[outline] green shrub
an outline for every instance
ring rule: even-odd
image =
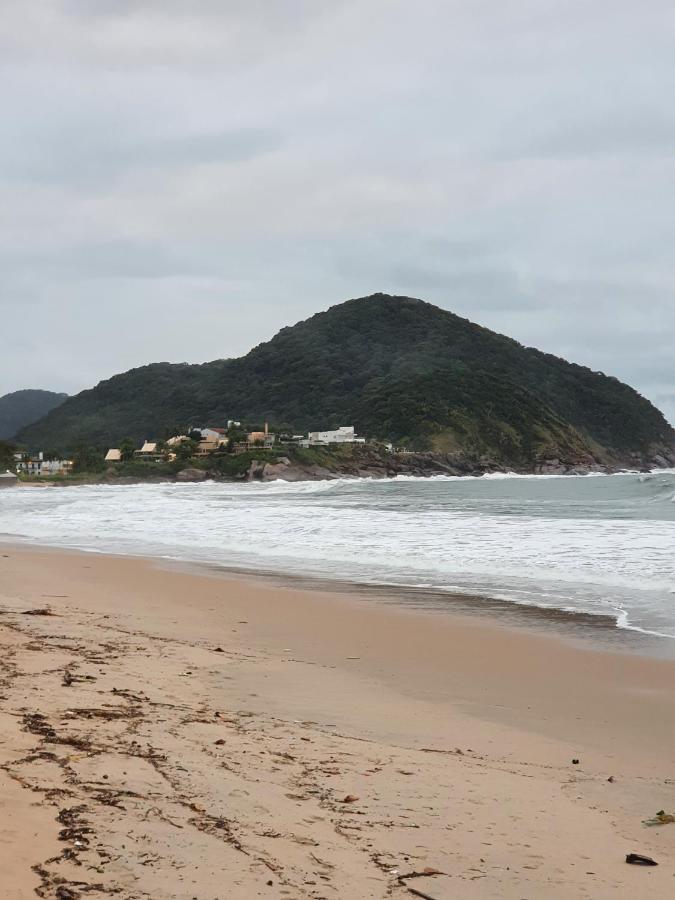
[[[143,460],[133,459],[129,461],[118,463],[110,470],[121,477],[132,477],[141,479],[148,478],[170,477],[176,474],[180,469],[185,468],[185,463],[181,461],[165,462],[154,462]]]
[[[252,461],[257,460],[268,462],[275,462],[281,454],[275,451],[252,450],[238,454],[217,454],[206,458],[207,464],[205,468],[217,475],[234,478],[243,477],[249,469]]]

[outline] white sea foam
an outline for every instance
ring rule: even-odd
[[[264,569],[346,580],[487,595],[517,603],[612,616],[620,627],[675,636],[675,503],[675,472],[657,472],[651,475],[625,474],[606,477],[501,475],[476,478],[438,476],[427,479],[401,477],[389,480],[346,479],[318,482],[163,484],[76,487],[44,490],[4,489],[0,494],[0,532],[27,540],[96,551],[199,561],[254,570]]]

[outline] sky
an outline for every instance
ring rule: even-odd
[[[0,0],[0,393],[27,387],[76,392],[118,372],[153,361],[196,362],[241,355],[280,329],[345,299],[381,291],[423,298],[504,334],[629,382],[675,420],[675,5],[666,0],[334,0]]]

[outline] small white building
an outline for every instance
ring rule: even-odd
[[[116,448],[110,448],[107,452],[105,458],[106,463],[120,462],[122,458],[120,449]]]
[[[44,458],[44,452],[40,451],[36,456],[30,456],[23,454],[15,454],[16,464],[17,471],[24,472],[28,475],[41,477],[53,475],[66,475],[70,473],[73,465],[73,461],[66,459],[52,459],[48,460]]]
[[[200,431],[203,441],[211,442],[215,441],[219,445],[226,444],[228,441],[227,429],[221,428],[208,428],[197,429]]]
[[[14,473],[8,470],[5,472],[0,472],[0,488],[6,487],[10,487],[15,486],[18,482],[18,476]]]
[[[335,430],[308,432],[308,445],[322,445],[352,443],[365,443],[365,438],[356,436],[354,426],[341,426]]]

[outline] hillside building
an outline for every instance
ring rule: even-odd
[[[44,452],[40,451],[37,455],[30,456],[23,454],[15,454],[16,466],[18,472],[23,472],[30,476],[44,477],[52,475],[66,475],[70,474],[73,465],[73,461],[68,459],[45,459]]]
[[[222,441],[218,439],[205,438],[197,443],[196,456],[201,457],[207,456],[216,451],[221,447],[227,444],[227,440]]]
[[[271,450],[274,446],[276,442],[276,434],[270,433],[268,423],[266,422],[263,431],[251,431],[246,436],[246,441],[236,443],[233,448],[236,453],[239,453],[255,449]]]
[[[337,429],[333,430],[309,432],[307,442],[309,446],[352,443],[365,443],[365,439],[356,435],[354,426],[341,426]]]
[[[162,452],[159,451],[157,442],[145,441],[142,447],[138,450],[134,451],[135,458],[148,461],[158,461],[162,460],[163,456]]]
[[[195,429],[201,432],[203,441],[215,441],[217,445],[227,444],[228,440],[227,429],[221,428],[215,428],[207,427],[209,428]]]
[[[265,422],[264,431],[253,431],[247,434],[247,442],[250,447],[261,447],[267,449],[269,449],[273,447],[276,440],[276,435],[269,432],[269,427],[267,422]]]

